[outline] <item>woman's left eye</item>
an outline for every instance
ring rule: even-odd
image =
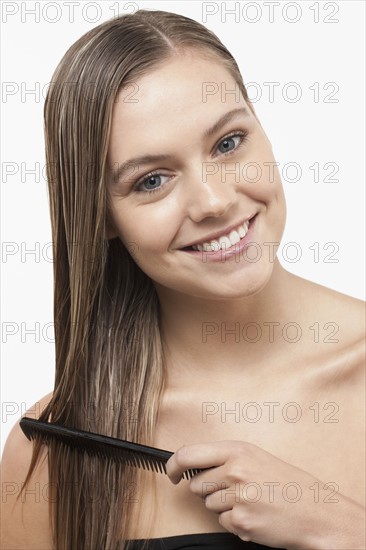
[[[244,132],[239,132],[241,133],[230,134],[232,135],[227,136],[220,141],[218,146],[217,147],[218,150],[221,146],[224,149],[219,151],[224,155],[230,153],[240,147],[246,139],[248,134]],[[238,140],[236,147],[235,145],[235,139]],[[230,146],[233,145],[233,147]]]

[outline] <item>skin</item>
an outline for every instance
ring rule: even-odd
[[[140,153],[170,153],[173,158],[162,165],[135,166],[119,184],[111,177],[111,188],[114,229],[109,229],[108,238],[118,236],[133,253],[134,260],[154,282],[162,308],[162,333],[169,351],[174,350],[168,375],[170,387],[187,383],[191,386],[192,375],[206,380],[209,371],[220,385],[229,375],[236,376],[245,369],[250,374],[252,361],[257,361],[264,357],[263,345],[253,347],[251,343],[243,341],[238,345],[228,341],[223,349],[220,333],[211,337],[209,347],[202,343],[202,323],[207,322],[220,326],[221,322],[246,324],[254,319],[261,322],[275,316],[278,320],[288,288],[289,275],[276,260],[272,261],[262,242],[279,243],[284,230],[286,211],[285,199],[279,173],[275,169],[272,183],[264,162],[275,162],[271,144],[256,116],[253,106],[241,98],[239,103],[231,93],[223,104],[220,93],[210,98],[205,104],[202,100],[202,82],[226,82],[229,90],[236,84],[220,63],[192,58],[188,55],[165,64],[162,68],[140,79],[137,103],[118,102],[114,111],[110,142],[109,161],[111,167],[116,167]],[[259,213],[254,240],[264,252],[259,262],[248,262],[241,256],[239,263],[232,259],[222,262],[206,262],[202,259],[195,259],[179,249],[194,240],[203,240],[206,235],[243,220],[254,213]],[[223,185],[224,169],[231,169],[234,163],[244,166],[248,163],[255,163],[261,167],[261,179],[252,182],[227,176],[227,183]],[[162,186],[162,192],[151,194],[134,192],[134,181],[161,166],[164,176],[155,187]],[[204,141],[201,134],[222,115],[241,106],[247,108],[248,116],[238,118],[218,130],[211,139]],[[232,155],[224,157],[218,146],[224,136],[236,130],[249,132],[248,142],[239,148],[231,142]],[[203,183],[202,170],[206,163],[218,163],[219,170]],[[217,358],[230,353],[231,360],[224,373]],[[243,354],[248,358],[247,365],[242,362]],[[169,81],[169,95],[164,92]]]
[[[147,165],[133,164],[128,174],[118,182],[110,178],[112,213],[107,238],[120,237],[141,269],[152,279],[160,299],[162,337],[167,363],[167,381],[153,445],[177,451],[167,463],[167,476],[158,476],[156,507],[149,491],[140,496],[135,521],[131,521],[130,538],[158,537],[190,533],[229,531],[244,539],[280,548],[299,549],[364,549],[365,478],[364,473],[365,402],[364,393],[364,303],[291,274],[284,269],[276,257],[272,260],[264,243],[280,243],[286,222],[285,198],[278,170],[270,180],[267,162],[275,162],[271,144],[254,111],[253,106],[229,93],[223,102],[218,92],[202,102],[202,82],[224,82],[228,91],[236,85],[221,63],[186,53],[166,62],[138,81],[137,104],[119,100],[114,107],[108,160],[111,170],[135,156],[145,154],[170,154],[172,158]],[[253,238],[263,252],[258,262],[238,261],[206,262],[179,249],[196,240],[203,241],[205,236],[258,212]],[[45,503],[35,506],[24,503],[29,524],[23,530],[19,528],[19,516],[15,516],[7,535],[8,548],[50,548]],[[221,330],[202,339],[203,324],[232,329],[238,322],[241,329],[254,320],[265,332],[267,322],[277,322],[281,330],[288,322],[297,322],[303,334],[295,344],[283,338],[280,329],[269,342],[268,333],[253,344],[244,338],[224,337]],[[298,483],[303,496],[297,504],[276,496],[271,504],[264,497],[251,504],[229,492],[225,499],[222,492],[254,481],[264,487],[264,483]],[[272,423],[267,413],[255,424],[222,412],[223,403],[228,410],[250,401],[260,404],[265,412],[264,402],[278,402],[281,411],[285,403],[294,402],[302,409],[300,422],[284,421],[280,412]],[[31,447],[15,425],[4,452],[6,479],[22,481]],[[261,176],[256,182],[233,175],[222,178],[224,168],[234,165],[259,164]],[[246,107],[248,113],[219,128],[209,139],[202,135],[221,115],[239,107]],[[135,192],[135,182],[152,170],[158,170],[162,177],[149,182],[163,191],[152,194]],[[227,134],[248,131],[247,140],[238,148],[239,138],[229,140],[233,154],[224,157],[222,143]],[[182,472],[191,467],[212,468],[195,476],[191,481],[181,481]],[[332,491],[323,486],[327,481],[337,484],[336,502],[325,502]],[[216,163],[219,170],[204,179],[201,168]],[[320,488],[320,502],[315,503],[311,488],[316,482]],[[330,343],[326,322],[338,328]],[[314,337],[313,323],[322,328],[318,342]],[[320,421],[315,420],[314,403],[320,403]],[[14,461],[16,451],[24,453],[21,465]],[[35,475],[47,480],[47,471],[40,469]],[[325,422],[327,412],[339,422]],[[152,509],[152,530],[148,531],[148,517]],[[330,409],[321,408],[327,403],[333,403]]]
[[[196,430],[203,415],[198,406],[206,400],[219,404],[227,394],[228,402],[236,401],[238,380],[243,380],[242,387],[251,388],[247,395],[262,395],[257,388],[265,379],[267,390],[277,384],[281,389],[276,393],[272,391],[266,399],[286,394],[284,381],[292,380],[295,388],[285,403],[293,400],[310,406],[314,401],[314,389],[320,382],[314,374],[312,384],[304,390],[304,359],[311,349],[312,360],[333,356],[325,346],[314,346],[313,335],[304,331],[318,319],[323,325],[335,317],[329,316],[331,297],[329,291],[286,272],[277,259],[271,261],[267,251],[258,262],[238,261],[208,262],[193,257],[180,249],[194,240],[205,241],[204,236],[258,212],[253,240],[266,252],[264,243],[281,241],[287,212],[280,174],[276,170],[271,182],[267,166],[275,161],[271,144],[253,109],[242,97],[238,103],[234,94],[228,94],[224,103],[220,94],[213,95],[206,103],[202,101],[202,82],[225,82],[229,91],[235,88],[235,82],[222,65],[187,55],[172,60],[139,81],[138,103],[116,103],[112,127],[109,156],[110,166],[118,166],[139,153],[156,154],[162,152],[173,155],[171,160],[144,166],[135,165],[128,178],[112,186],[113,228],[108,237],[118,236],[127,247],[133,242],[133,259],[153,281],[159,297],[162,313],[162,334],[168,359],[167,384],[156,445],[172,448],[171,436],[180,425],[183,442],[212,440],[204,446],[186,446],[169,461],[168,473],[172,482],[176,484],[185,468],[220,466],[216,471],[198,475],[190,484],[190,491],[204,499],[207,482],[225,481],[227,487],[253,479],[299,480],[301,486],[309,487],[321,480],[310,472],[297,468],[255,445],[254,441],[278,452],[273,433],[280,442],[281,430],[277,426],[269,438],[268,427],[249,441],[230,441],[226,425]],[[222,500],[217,491],[205,500],[206,508],[219,514],[219,525],[244,539],[285,548],[321,548],[323,543],[355,548],[360,542],[361,505],[341,499],[336,510],[324,504],[321,515],[309,498],[301,501],[302,508],[276,501],[278,517],[286,518],[286,526],[280,521],[273,527],[273,506],[265,506],[262,499],[254,506]],[[283,326],[290,320],[296,320],[305,334],[298,345],[292,346],[282,338],[261,339],[254,345],[246,340],[224,339],[220,331],[209,337],[209,345],[202,339],[202,328],[207,321],[217,328],[224,322],[229,329],[236,323],[241,327],[254,320],[261,325],[273,319]],[[223,167],[232,163],[255,163],[261,167],[259,180],[249,181],[243,177],[223,179]],[[201,134],[222,114],[240,106],[247,107],[248,116],[233,120],[206,141]],[[248,139],[242,147],[232,144],[233,153],[226,157],[217,149],[224,136],[236,130],[248,132]],[[179,527],[174,517],[181,517],[175,508],[171,513],[163,508],[169,518],[155,530],[176,534]],[[345,530],[338,532],[347,506],[355,520],[354,535]],[[164,177],[141,185],[141,178],[151,170],[160,169]],[[221,168],[205,180],[202,176],[202,167],[215,161]],[[139,179],[139,190],[162,186],[162,191],[152,194],[136,192],[135,183]],[[346,341],[355,338],[355,333],[346,332],[343,318],[337,317]],[[181,532],[191,532],[196,520],[190,517]],[[229,426],[234,439],[241,440],[245,434]],[[168,489],[162,502],[173,503]],[[354,327],[357,340],[361,335],[359,325]],[[249,453],[254,467],[245,466]],[[338,404],[343,396],[334,393],[334,401]],[[188,422],[188,428],[181,426],[183,416]],[[190,404],[191,414],[181,404]],[[212,442],[214,432],[221,441]],[[319,306],[319,293],[325,305]],[[308,366],[306,374],[309,378],[312,369]],[[357,366],[361,364],[359,353],[356,359]],[[268,515],[268,521],[257,522]]]

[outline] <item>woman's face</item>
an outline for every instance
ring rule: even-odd
[[[219,61],[209,61],[196,54],[185,54],[173,58],[120,92],[114,107],[108,157],[108,165],[115,175],[108,182],[111,201],[113,227],[109,229],[108,238],[119,237],[141,269],[150,277],[159,293],[174,291],[193,296],[218,300],[254,294],[264,286],[271,276],[275,254],[285,226],[286,208],[282,185],[272,152],[271,144],[250,106],[243,98],[232,76]],[[255,243],[239,253],[240,242],[231,250],[219,252],[220,260],[213,251],[191,252],[182,249],[193,243],[209,242],[213,234],[225,235],[234,226],[240,225],[254,214],[258,214],[247,239]],[[115,171],[128,162],[126,171],[117,177]],[[133,160],[138,156],[162,156],[155,159]],[[219,119],[235,110],[236,114],[218,124]],[[225,241],[227,250],[232,245]]]

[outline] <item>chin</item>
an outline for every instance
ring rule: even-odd
[[[196,283],[186,284],[180,288],[175,289],[184,294],[196,297],[202,299],[220,301],[239,299],[255,295],[263,290],[270,280],[273,272],[274,262],[265,262],[261,260],[248,266],[247,267],[231,277],[227,272],[221,278],[215,271],[215,276],[211,281],[209,275],[206,280],[202,278],[199,285]]]

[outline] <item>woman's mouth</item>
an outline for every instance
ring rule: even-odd
[[[182,249],[181,250],[190,254],[196,257],[204,257],[208,260],[216,260],[235,255],[245,249],[248,244],[252,239],[253,231],[258,213],[257,214],[236,230],[231,232],[230,235],[226,235],[214,240],[209,243],[203,243],[200,245],[189,246]]]

